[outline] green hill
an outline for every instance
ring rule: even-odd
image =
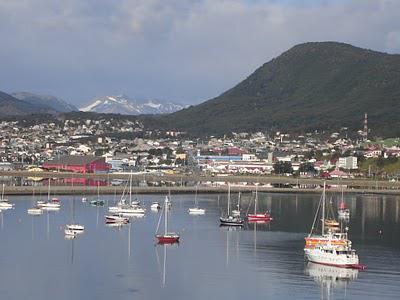
[[[221,134],[233,131],[253,131],[274,129],[303,132],[318,129],[338,129],[344,126],[354,130],[362,129],[363,116],[366,111],[369,117],[369,125],[373,134],[385,136],[400,136],[400,55],[392,55],[359,48],[347,44],[332,42],[317,42],[297,45],[259,68],[245,80],[216,98],[163,117],[159,121],[169,127],[187,131],[193,134]]]

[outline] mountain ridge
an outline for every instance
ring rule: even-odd
[[[58,113],[50,107],[31,103],[23,100],[18,99],[9,94],[0,91],[0,108],[1,106],[0,116],[5,116],[37,114],[53,114]]]
[[[60,98],[54,96],[37,94],[29,92],[14,92],[10,94],[10,95],[18,99],[23,101],[28,102],[34,105],[47,106],[53,109],[58,112],[62,112],[77,111],[78,109],[77,107],[71,104]]]
[[[387,54],[352,46],[348,44],[333,42],[311,42],[297,45],[259,67],[245,79],[219,96],[202,103],[162,117],[160,121],[165,122],[168,127],[187,131],[194,134],[221,134],[233,131],[285,130],[311,131],[317,129],[327,129],[345,127],[361,129],[364,112],[368,113],[371,125],[375,126],[377,134],[392,135],[400,135],[400,121],[398,115],[400,111],[399,101],[400,97],[400,54]],[[386,123],[389,117],[391,124]]]

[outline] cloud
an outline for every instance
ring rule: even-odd
[[[0,0],[0,34],[3,45],[0,49],[0,90],[12,91],[25,90],[55,94],[78,104],[97,95],[123,93],[135,97],[147,97],[186,101],[201,101],[217,95],[240,81],[262,64],[294,45],[301,42],[331,40],[347,42],[359,46],[392,53],[400,52],[400,21],[398,17],[400,1],[391,0],[305,1],[301,5],[299,1],[225,0],[191,0],[187,1],[171,0],[22,0],[18,1]]]

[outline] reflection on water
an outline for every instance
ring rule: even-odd
[[[338,268],[336,267],[317,264],[311,262],[307,262],[305,269],[305,273],[311,277],[320,285],[321,289],[321,299],[331,299],[334,293],[334,289],[346,289],[349,283],[354,280],[357,279],[359,270],[354,269]]]
[[[140,200],[148,209],[145,218],[132,218],[128,225],[105,224],[104,216],[118,198],[113,195],[101,197],[106,201],[104,208],[88,204],[98,196],[88,197],[86,204],[77,200],[71,212],[72,197],[60,196],[62,204],[60,211],[46,211],[40,216],[29,216],[26,209],[33,206],[30,197],[8,197],[15,207],[0,213],[0,285],[1,299],[48,299],[56,294],[58,300],[81,299],[133,299],[186,299],[222,298],[239,299],[255,298],[286,299],[396,299],[400,294],[400,246],[398,237],[400,232],[399,216],[399,198],[392,196],[357,196],[345,197],[346,206],[351,210],[351,217],[348,223],[350,236],[362,262],[369,266],[366,271],[349,270],[304,263],[304,236],[309,232],[320,195],[292,194],[259,194],[260,211],[270,209],[274,220],[268,224],[248,223],[242,228],[219,227],[218,217],[226,209],[227,195],[198,195],[198,203],[208,211],[204,216],[191,216],[186,212],[193,203],[194,195],[172,195],[171,227],[181,233],[181,244],[177,245],[156,245],[154,235],[160,211],[152,212],[149,208],[153,201],[163,202],[163,195],[141,195]],[[85,226],[85,233],[73,239],[64,239],[64,226],[71,222],[72,217]],[[241,205],[245,214],[252,198],[251,194],[242,194]],[[341,195],[333,195],[334,205]]]

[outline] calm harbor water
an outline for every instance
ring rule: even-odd
[[[354,195],[346,197],[346,204],[351,209],[350,229],[349,234],[359,254],[361,263],[368,265],[368,269],[364,271],[340,269],[305,263],[303,253],[304,237],[309,231],[320,195],[270,194],[259,195],[261,209],[270,209],[274,218],[270,224],[247,224],[242,230],[219,227],[218,218],[221,212],[226,210],[226,195],[198,195],[199,206],[206,208],[205,216],[190,216],[186,210],[193,205],[194,195],[173,195],[170,222],[171,228],[181,233],[180,245],[156,246],[154,236],[159,213],[150,211],[149,207],[152,201],[163,201],[163,195],[139,195],[139,199],[147,208],[146,216],[119,228],[106,226],[103,221],[108,207],[93,207],[86,203],[82,203],[80,197],[60,196],[62,207],[58,212],[46,212],[40,216],[28,216],[27,209],[33,205],[30,197],[8,197],[16,208],[0,213],[0,295],[1,299],[160,299],[216,299],[220,298],[241,299],[398,299],[400,295],[400,198],[392,196]],[[73,202],[75,219],[85,226],[85,232],[76,239],[68,240],[64,238],[63,226],[71,222]],[[242,206],[246,212],[251,194],[242,196]],[[104,196],[111,206],[114,202],[114,196]],[[233,195],[233,203],[238,195]]]

